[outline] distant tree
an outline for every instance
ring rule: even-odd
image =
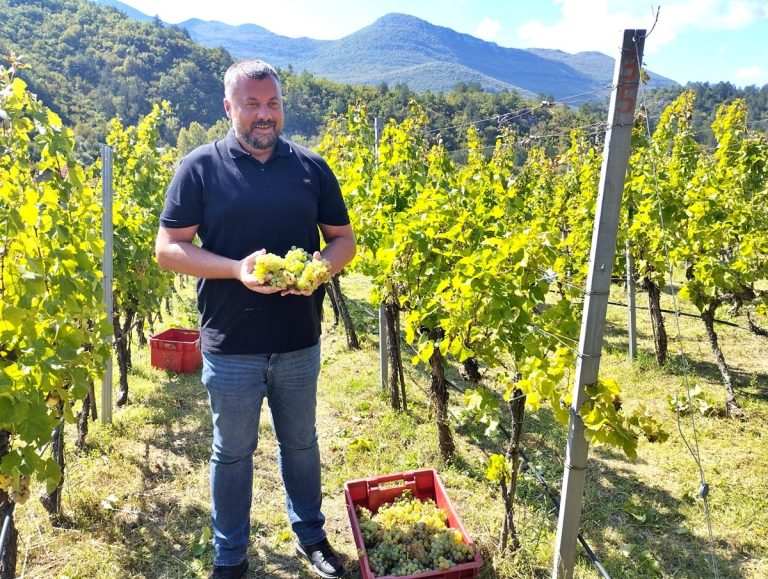
[[[197,147],[208,142],[207,131],[199,122],[193,121],[188,128],[184,128],[180,129],[177,140],[178,158],[182,158]]]
[[[229,130],[230,126],[229,120],[225,118],[221,118],[212,126],[208,129],[207,133],[207,137],[208,141],[223,139]]]

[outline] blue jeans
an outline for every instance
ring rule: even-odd
[[[257,447],[261,409],[264,398],[268,399],[272,425],[277,441],[277,460],[285,491],[287,515],[299,542],[306,545],[322,540],[326,536],[323,527],[325,518],[321,510],[320,456],[316,432],[316,402],[317,384],[320,368],[320,344],[293,352],[266,355],[233,355],[203,354],[202,381],[208,392],[213,424],[213,439],[210,474],[212,505],[213,542],[215,549],[214,565],[237,565],[245,558],[250,539],[250,515],[253,481],[253,454]]]

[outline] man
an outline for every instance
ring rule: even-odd
[[[266,396],[278,445],[278,463],[285,490],[287,514],[297,539],[297,555],[307,559],[316,574],[329,579],[344,576],[343,563],[327,542],[321,508],[320,459],[315,427],[316,388],[320,365],[320,326],[324,293],[322,286],[314,292],[275,288],[258,282],[251,273],[256,256],[268,252],[283,256],[293,245],[329,262],[332,275],[342,269],[355,256],[355,239],[337,181],[322,157],[283,138],[283,107],[280,80],[271,66],[257,59],[234,63],[225,74],[224,108],[232,126],[225,139],[197,148],[182,161],[169,186],[156,243],[156,256],[161,267],[197,277],[203,360],[202,381],[208,392],[213,424],[213,441],[210,478],[215,559],[210,578],[242,578],[248,567],[246,552],[249,542],[253,468],[252,456],[257,447],[260,410]],[[320,253],[320,233],[326,244]],[[192,243],[197,235],[201,246]]]

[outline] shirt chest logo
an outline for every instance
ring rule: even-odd
[[[304,177],[302,180],[305,185],[311,185],[312,183],[312,182],[311,178],[307,177]]]

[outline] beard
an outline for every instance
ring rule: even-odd
[[[276,144],[278,137],[281,133],[277,126],[277,122],[272,121],[264,123],[254,123],[247,132],[242,130],[242,127],[239,128],[237,136],[246,144],[255,150],[262,151],[272,149]],[[271,134],[253,133],[257,129],[262,129],[265,128],[271,128],[273,132]]]

